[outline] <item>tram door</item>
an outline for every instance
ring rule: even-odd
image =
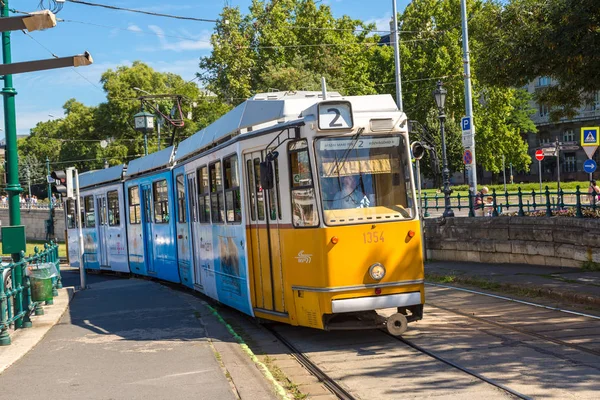
[[[249,228],[248,241],[250,264],[252,271],[254,290],[254,306],[259,309],[280,313],[286,313],[284,297],[281,250],[280,246],[279,223],[276,189],[267,191],[262,189],[260,182],[260,163],[264,156],[260,151],[243,155],[247,179],[247,196],[250,210],[247,219]]]
[[[98,230],[98,259],[100,267],[109,266],[108,255],[108,238],[107,230],[108,226],[107,213],[107,201],[105,195],[101,195],[96,197],[97,206],[98,214],[97,222]]]
[[[197,234],[195,232],[195,226],[199,221],[198,198],[198,193],[196,173],[195,171],[186,175],[187,183],[187,196],[190,212],[190,242],[192,250],[192,262],[194,274],[194,285],[202,286],[201,270],[200,241]]]
[[[144,259],[148,273],[156,274],[154,266],[153,244],[152,225],[153,218],[152,205],[152,192],[151,185],[142,185],[143,213],[142,221],[144,241]]]

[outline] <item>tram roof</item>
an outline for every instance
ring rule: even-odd
[[[79,183],[81,188],[91,187],[110,182],[122,180],[125,167],[125,165],[121,164],[123,165],[119,165],[105,169],[94,170],[85,172],[79,175]]]
[[[128,165],[127,170],[127,175],[132,176],[137,175],[157,169],[170,166],[173,161],[175,147],[171,146],[162,150],[137,159],[132,160]]]
[[[322,100],[322,92],[296,91],[298,92],[281,92],[257,94],[239,105],[233,110],[223,116],[212,124],[186,139],[179,144],[175,160],[180,160],[186,158],[209,145],[229,136],[242,135],[253,131],[300,118],[303,111]],[[338,92],[327,92],[328,97],[333,99],[342,97]]]

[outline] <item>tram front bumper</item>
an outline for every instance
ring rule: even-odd
[[[411,292],[409,293],[393,294],[389,295],[354,298],[346,299],[332,300],[332,310],[333,314],[362,311],[365,311],[388,308],[405,307],[421,304],[421,292]]]

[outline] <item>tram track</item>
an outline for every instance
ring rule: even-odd
[[[449,366],[476,378],[499,389],[500,389],[509,394],[523,400],[531,400],[532,398],[506,386],[492,379],[486,377],[468,368],[462,366],[435,353],[428,350],[405,338],[393,335],[386,331],[382,330],[384,334],[401,342],[415,350],[439,361]]]
[[[577,344],[571,343],[552,337],[516,327],[508,324],[504,324],[471,314],[430,302],[427,302],[428,306],[436,308],[481,322],[495,326],[504,329],[527,335],[538,339],[543,340],[593,355],[600,357],[600,351],[581,346]]]
[[[272,327],[267,325],[263,326],[284,345],[291,351],[291,355],[322,383],[324,386],[340,399],[345,400],[359,400],[355,397],[339,384],[334,379],[330,377],[304,354],[280,334]]]

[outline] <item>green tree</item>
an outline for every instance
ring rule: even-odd
[[[477,64],[480,78],[488,84],[508,86],[520,86],[541,76],[552,77],[556,84],[552,86],[536,90],[536,100],[550,107],[550,118],[557,120],[563,117],[572,117],[577,113],[577,109],[591,101],[594,93],[600,90],[600,54],[597,50],[600,39],[600,3],[596,0],[510,0],[503,2],[487,2],[480,15],[474,15],[478,38],[484,51],[480,52]]]

